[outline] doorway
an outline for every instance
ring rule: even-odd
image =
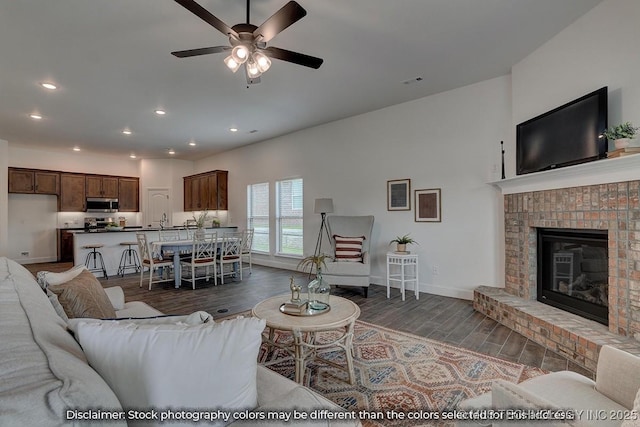
[[[145,210],[145,215],[144,224],[153,227],[159,227],[164,214],[166,217],[165,227],[172,226],[172,214],[173,210],[172,207],[171,192],[169,188],[151,188],[147,190],[147,206]]]

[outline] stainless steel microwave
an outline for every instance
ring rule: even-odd
[[[86,212],[102,212],[106,213],[111,212],[118,212],[118,199],[102,198],[86,198]]]

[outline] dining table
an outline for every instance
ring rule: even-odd
[[[162,259],[163,253],[171,251],[173,254],[174,280],[174,285],[176,289],[180,287],[181,283],[180,255],[182,254],[191,253],[193,248],[193,239],[182,239],[180,240],[160,240],[151,242],[151,247],[152,253]],[[238,269],[234,263],[234,265],[234,271]],[[219,246],[217,250],[221,250]]]
[[[151,247],[153,254],[159,256],[157,257],[162,258],[163,254],[170,251],[173,252],[174,280],[174,287],[179,289],[181,282],[180,253],[191,253],[193,246],[193,239],[185,239],[183,240],[160,240],[151,242]]]

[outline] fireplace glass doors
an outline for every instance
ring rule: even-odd
[[[605,230],[546,229],[538,228],[537,279],[537,300],[604,324],[608,325],[608,234]]]

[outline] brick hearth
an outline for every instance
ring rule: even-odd
[[[593,371],[600,345],[608,343],[635,353],[640,350],[640,263],[640,180],[509,194],[504,195],[505,245],[505,288],[487,291],[484,287],[475,292],[474,303],[475,308],[539,343],[572,359]],[[536,301],[537,227],[608,230],[609,266],[609,328]]]

